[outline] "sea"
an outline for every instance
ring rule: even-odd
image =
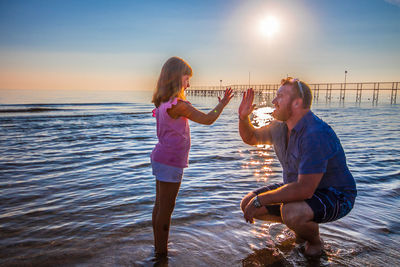
[[[350,97],[345,101],[321,98],[313,103],[312,111],[332,127],[340,139],[346,154],[348,165],[357,183],[358,195],[354,208],[347,216],[337,221],[320,225],[321,236],[324,241],[324,252],[321,257],[311,259],[304,256],[302,246],[294,244],[294,234],[285,225],[256,220],[254,224],[245,223],[239,202],[249,192],[259,187],[282,181],[281,166],[271,146],[251,146],[244,144],[239,135],[237,110],[241,99],[239,94],[232,100],[215,123],[211,127],[190,122],[192,146],[190,151],[189,166],[185,171],[171,223],[168,260],[160,263],[154,260],[153,236],[151,218],[155,197],[155,179],[152,174],[149,155],[157,142],[155,120],[152,116],[151,92],[76,92],[1,90],[0,95],[0,266],[253,266],[400,266],[400,105],[387,102],[383,96],[377,104],[367,100],[357,103]],[[273,108],[269,99],[260,96],[256,101],[258,108],[251,118],[258,127],[268,124]],[[199,110],[207,113],[219,102],[216,96],[188,96],[188,100]]]

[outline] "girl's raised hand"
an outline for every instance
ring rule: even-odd
[[[219,97],[218,98],[219,102],[223,104],[225,107],[228,104],[233,97],[234,96],[233,94],[233,90],[231,88],[227,88],[225,91],[224,96],[222,99]]]
[[[256,105],[254,103],[253,105],[254,95],[254,91],[251,87],[250,89],[243,93],[243,98],[241,103],[239,107],[239,116],[242,120],[243,119],[251,114],[254,109]]]

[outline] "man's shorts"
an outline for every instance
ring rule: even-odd
[[[314,217],[313,221],[317,223],[324,223],[334,221],[339,219],[343,217],[349,213],[353,207],[357,193],[356,191],[341,191],[331,187],[324,189],[317,189],[314,194],[310,199],[303,200],[310,206],[314,213]],[[263,187],[253,191],[256,195],[272,190],[276,189],[284,185],[283,183],[279,183]],[[277,216],[281,216],[280,205],[265,205],[266,209],[268,210],[269,214]]]
[[[172,166],[160,163],[152,160],[151,162],[152,168],[152,172],[156,179],[160,181],[165,182],[180,183],[182,180],[184,169],[182,168]]]

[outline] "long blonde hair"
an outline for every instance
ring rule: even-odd
[[[170,57],[163,66],[158,80],[156,88],[153,95],[152,102],[158,108],[162,102],[170,101],[168,100],[172,97],[178,97],[186,100],[182,84],[182,76],[187,75],[192,76],[192,69],[188,63],[182,59],[178,57]]]

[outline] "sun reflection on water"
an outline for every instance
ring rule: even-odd
[[[252,116],[252,122],[256,129],[257,128],[258,128],[268,125],[273,119],[272,115],[271,115],[274,110],[274,108],[270,107],[261,107],[253,111]]]
[[[256,178],[258,183],[259,182],[267,182],[273,171],[270,166],[272,164],[273,160],[271,153],[267,150],[271,147],[268,145],[264,146],[262,146],[256,151],[251,151],[250,153],[254,155],[256,155],[256,159],[251,160],[243,165],[244,168],[254,168],[254,175]]]
[[[258,182],[267,182],[272,173],[271,165],[273,161],[273,156],[271,152],[272,145],[264,144],[256,145],[257,150],[249,152],[254,155],[251,160],[243,165],[244,168],[254,168],[254,175]],[[253,111],[251,120],[256,129],[267,125],[274,119],[271,115],[274,109],[270,107],[262,107]]]

